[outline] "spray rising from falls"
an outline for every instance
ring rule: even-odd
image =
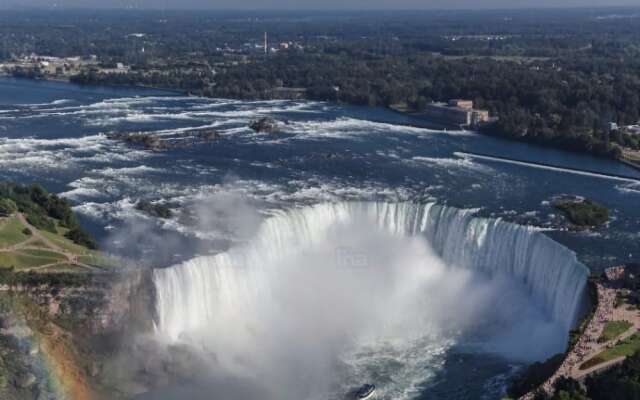
[[[254,240],[242,247],[214,256],[196,258],[172,268],[154,271],[157,299],[157,336],[171,343],[183,343],[214,355],[211,370],[257,382],[265,398],[339,397],[352,385],[373,379],[381,383],[381,396],[395,399],[413,397],[438,368],[447,349],[456,342],[478,343],[479,351],[489,351],[513,360],[539,360],[564,349],[569,329],[574,324],[582,302],[588,272],[571,251],[532,229],[494,220],[475,218],[472,212],[430,204],[396,203],[329,203],[280,213],[264,222]]]

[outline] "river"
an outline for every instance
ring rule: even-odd
[[[414,120],[387,110],[309,102],[216,100],[186,97],[155,90],[76,86],[69,83],[0,79],[0,164],[3,178],[24,182],[37,182],[73,201],[94,234],[111,249],[118,249],[117,227],[140,215],[132,206],[139,199],[160,200],[178,206],[189,206],[206,197],[221,196],[220,204],[232,193],[261,210],[332,200],[431,200],[462,208],[478,208],[479,214],[549,228],[548,235],[577,252],[581,261],[595,269],[622,262],[640,261],[640,183],[587,175],[560,169],[551,170],[464,155],[471,152],[640,178],[640,173],[618,162],[502,140],[463,131],[442,132],[401,126]],[[106,139],[105,132],[155,131],[168,138],[197,127],[214,127],[224,138],[208,145],[157,152],[127,148],[124,144]],[[561,193],[588,197],[610,207],[612,219],[608,227],[591,232],[574,233],[563,231],[563,220],[548,202]],[[220,232],[201,232],[188,221],[176,219],[153,226],[160,237],[181,243],[182,254],[161,254],[161,259],[187,257],[200,248],[190,239],[225,242],[246,232],[233,232],[234,220],[219,225]],[[288,122],[280,135],[255,134],[247,126],[249,121],[259,115],[270,115]],[[140,247],[151,254],[155,238],[140,238]],[[185,236],[192,251],[184,251]]]
[[[0,177],[24,183],[36,182],[70,200],[84,223],[107,251],[135,258],[155,267],[179,266],[158,272],[156,279],[160,309],[159,334],[175,341],[196,337],[200,347],[236,345],[241,360],[248,344],[261,351],[255,336],[273,341],[272,357],[290,359],[280,348],[280,337],[306,331],[309,320],[296,318],[258,295],[263,290],[297,294],[296,271],[285,270],[284,275],[258,272],[254,248],[273,251],[275,259],[304,264],[288,247],[300,246],[320,258],[327,254],[310,245],[324,234],[323,246],[341,240],[362,239],[353,245],[375,255],[379,247],[389,248],[389,265],[411,265],[426,259],[440,275],[425,277],[420,269],[388,276],[403,290],[377,290],[382,283],[376,275],[318,275],[308,286],[323,294],[330,286],[344,302],[333,306],[345,313],[328,316],[324,327],[359,330],[343,320],[378,321],[347,286],[343,292],[325,282],[352,282],[363,291],[378,293],[382,305],[396,304],[408,313],[394,327],[404,332],[420,331],[421,335],[381,344],[362,341],[347,352],[335,351],[348,379],[337,382],[338,387],[357,384],[353,377],[375,379],[391,398],[498,398],[505,381],[520,365],[562,350],[586,274],[582,262],[593,271],[624,262],[640,261],[640,172],[614,161],[512,142],[465,131],[440,131],[411,127],[421,122],[385,109],[307,102],[279,101],[244,101],[185,97],[159,90],[133,88],[83,87],[67,83],[0,78]],[[563,194],[585,196],[609,207],[612,221],[595,231],[570,232],[563,216],[550,205],[554,197]],[[179,146],[160,151],[132,147],[106,137],[110,132],[151,132]],[[380,225],[382,232],[362,230],[360,212],[351,212],[353,204],[404,210]],[[460,315],[484,316],[504,327],[517,320],[506,332],[452,323],[440,310],[450,308]],[[166,220],[152,219],[134,207],[141,198],[171,206],[175,216]],[[268,115],[282,122],[278,134],[255,133],[247,127],[251,120]],[[431,247],[388,235],[413,218],[411,235],[424,234]],[[190,132],[215,128],[221,138],[207,143],[192,140]],[[226,273],[227,261],[247,259],[248,276]],[[523,351],[535,325],[542,340],[539,354]],[[298,309],[306,313],[323,312],[313,307],[336,299],[323,295]],[[289,377],[314,357],[308,356],[278,371]],[[434,298],[449,300],[423,315],[415,304],[433,303]],[[485,276],[502,276],[506,270],[520,283],[511,285]],[[327,231],[323,221],[347,222],[343,230]],[[337,339],[329,328],[321,337],[333,349]],[[226,301],[235,306],[211,317],[210,311]],[[236,329],[210,336],[222,322]],[[265,357],[263,367],[251,373],[270,371],[273,359]],[[220,317],[230,310],[242,312],[247,318]],[[438,214],[409,210],[426,204]],[[293,340],[288,343],[305,350],[309,342]],[[290,328],[273,337],[273,326]],[[476,309],[460,299],[477,299]],[[510,299],[503,308],[498,292]],[[263,306],[270,312],[248,315]],[[424,231],[415,229],[423,215]],[[531,226],[522,229],[504,221]],[[345,255],[357,263],[359,254]],[[225,298],[208,298],[212,291]],[[459,282],[480,282],[466,287]],[[289,245],[278,242],[286,235]],[[237,332],[247,328],[246,338]]]

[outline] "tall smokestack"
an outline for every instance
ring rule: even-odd
[[[264,35],[264,53],[267,54],[268,52],[268,41],[267,32],[265,32]]]

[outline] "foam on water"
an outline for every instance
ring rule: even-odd
[[[70,167],[73,162],[75,157],[79,155],[92,155],[102,151],[104,148],[106,138],[97,135],[78,138],[50,139],[22,138],[24,139],[0,138],[0,165],[7,169],[36,169],[51,168],[56,169]]]
[[[471,159],[467,157],[461,158],[444,158],[432,157],[416,156],[411,159],[411,163],[426,164],[433,165],[444,168],[457,167],[468,169],[472,169],[480,172],[489,173],[493,170],[489,167],[475,162]]]
[[[618,185],[617,184],[616,188],[619,192],[629,194],[640,194],[640,183],[628,183],[630,184]]]
[[[298,122],[292,122],[286,129],[301,136],[299,138],[308,139],[337,138],[352,138],[367,134],[386,132],[391,132],[421,134],[427,134],[444,133],[441,131],[437,131],[424,128],[420,128],[403,125],[397,125],[388,123],[376,122],[361,119],[344,117],[341,117],[334,120],[328,121]]]

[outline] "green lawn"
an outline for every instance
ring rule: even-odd
[[[634,325],[626,321],[609,321],[605,326],[602,334],[600,338],[599,337],[599,342],[606,342],[615,339],[621,335]]]
[[[51,250],[50,246],[39,239],[29,243],[29,249],[19,249],[9,252],[0,252],[0,268],[6,268],[13,267],[18,270],[37,268],[45,265],[66,262],[66,257]],[[62,227],[56,222],[57,234],[42,230],[37,231],[59,248],[65,251],[78,256],[79,262],[101,268],[118,268],[121,264],[120,260],[104,256],[101,252],[91,250],[79,245],[63,236],[68,230]],[[31,237],[22,232],[25,227],[16,216],[0,220],[0,249],[5,248],[21,243]],[[66,263],[39,270],[43,272],[78,271],[83,272],[89,271],[79,266],[67,265]]]
[[[65,250],[70,252],[74,254],[81,255],[89,254],[90,250],[82,246],[76,244],[71,241],[63,236],[49,232],[45,231],[40,231],[40,233],[56,245]]]
[[[603,351],[597,355],[583,363],[580,367],[581,370],[585,370],[594,366],[617,358],[623,356],[629,356],[640,350],[640,334],[636,333],[613,347]]]
[[[36,239],[28,244],[29,247],[35,247],[39,248],[48,249],[49,247],[45,242],[39,239]]]
[[[28,239],[30,237],[22,232],[25,227],[24,227],[17,217],[11,217],[0,221],[0,248],[8,247],[14,245],[18,244]]]
[[[64,260],[67,258],[61,254],[56,252],[43,249],[22,249],[17,252],[23,254],[30,256],[44,258],[55,259],[60,260]]]
[[[16,270],[32,268],[54,263],[61,261],[59,255],[51,256],[51,257],[35,256],[18,252],[0,252],[0,266],[5,268],[14,267]]]

